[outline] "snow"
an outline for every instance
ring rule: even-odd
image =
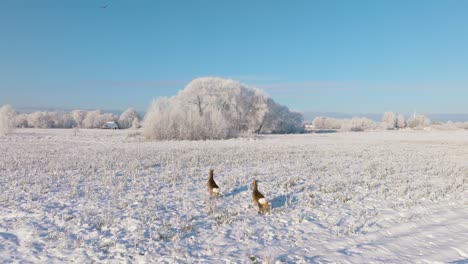
[[[212,263],[315,263],[339,262],[343,263],[468,262],[468,131],[393,131],[290,135],[273,135],[215,141],[146,141],[138,133],[119,130],[16,129],[11,136],[0,137],[0,224],[0,262],[26,262],[41,263],[83,262]],[[250,183],[255,179],[259,180],[259,187],[271,205],[271,215],[260,215],[251,198]],[[214,168],[214,177],[221,190],[219,199],[211,199],[205,186],[209,168]]]

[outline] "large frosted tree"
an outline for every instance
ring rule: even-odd
[[[197,78],[191,82],[174,97],[156,99],[146,113],[143,125],[143,134],[150,139],[185,139],[189,140],[230,138],[245,134],[264,132],[285,133],[298,132],[302,127],[302,114],[291,112],[285,107],[278,104],[268,97],[260,90],[248,87],[236,81],[213,77]]]
[[[393,129],[396,127],[397,119],[396,115],[392,112],[385,112],[383,115],[382,119],[382,123],[383,123],[385,129]]]

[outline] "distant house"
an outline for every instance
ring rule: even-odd
[[[109,122],[106,122],[103,126],[104,129],[119,129],[119,127],[117,123],[113,121]]]

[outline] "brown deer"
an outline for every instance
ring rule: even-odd
[[[214,171],[215,170],[211,169],[209,171],[209,179],[206,185],[208,189],[210,196],[210,198],[219,198],[219,196],[220,190],[213,177]]]
[[[252,191],[252,196],[254,203],[255,204],[256,204],[261,214],[265,214],[267,211],[270,215],[271,214],[271,210],[270,205],[264,195],[258,191],[258,185],[257,180],[254,180],[252,184],[253,192]]]

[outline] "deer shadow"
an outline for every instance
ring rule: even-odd
[[[248,186],[246,184],[245,186],[241,186],[236,188],[232,190],[228,193],[223,196],[225,197],[229,197],[237,195],[248,190]]]
[[[290,194],[286,194],[278,196],[270,200],[271,208],[273,209],[283,207],[285,206],[288,200],[289,200],[289,205],[293,204],[298,201],[297,200],[296,198],[292,196],[292,193],[288,193]]]
[[[453,264],[464,264],[468,263],[468,257],[467,259],[464,259],[456,260],[448,263]]]

